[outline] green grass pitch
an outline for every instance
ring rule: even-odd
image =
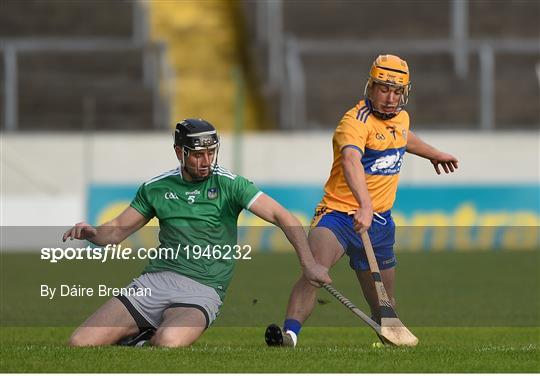
[[[377,340],[373,332],[325,291],[320,290],[315,311],[301,333],[299,346],[295,349],[267,348],[263,340],[264,327],[271,322],[281,323],[290,288],[300,272],[294,254],[255,254],[253,260],[240,261],[220,317],[195,345],[186,349],[138,348],[107,347],[74,349],[65,345],[73,328],[103,302],[103,298],[64,298],[51,301],[39,297],[39,285],[61,283],[91,285],[99,282],[114,286],[124,286],[142,268],[140,263],[65,262],[54,265],[43,263],[36,254],[17,255],[1,253],[0,372],[345,372],[540,372],[540,252],[475,252],[469,253],[404,253],[398,255],[397,289],[398,311],[402,320],[421,340],[416,348],[373,348],[371,344]],[[367,313],[367,308],[361,296],[357,282],[343,259],[331,272],[335,286]]]

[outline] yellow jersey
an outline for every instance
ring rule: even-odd
[[[350,213],[358,209],[359,205],[348,186],[345,179],[341,163],[343,149],[349,147],[359,150],[362,156],[361,160],[365,173],[367,185],[374,211],[380,213],[391,209],[395,200],[400,170],[406,149],[407,139],[409,128],[409,115],[403,110],[390,120],[381,120],[373,115],[371,103],[367,100],[362,100],[344,115],[335,131],[333,138],[333,163],[330,176],[325,185],[323,198],[317,209],[317,213],[333,210]]]

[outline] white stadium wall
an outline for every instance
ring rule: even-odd
[[[1,134],[1,226],[68,225],[85,218],[87,185],[91,183],[122,184],[138,184],[176,166],[171,137],[165,133],[97,133],[92,135],[49,133],[35,133]],[[540,178],[540,132],[487,133],[471,132],[418,132],[426,141],[456,155],[460,161],[459,172],[449,176],[436,176],[428,162],[411,155],[406,156],[401,175],[401,185],[454,185],[527,184],[538,185]],[[300,185],[322,185],[328,175],[332,160],[331,133],[327,132],[310,133],[268,133],[246,134],[239,140],[223,134],[219,158],[224,166],[249,178],[259,185],[287,184]],[[240,171],[235,171],[233,150],[241,146]]]

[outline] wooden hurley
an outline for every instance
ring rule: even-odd
[[[388,342],[398,346],[416,346],[419,341],[404,325],[398,317],[390,302],[382,280],[380,272],[368,233],[366,231],[361,233],[361,237],[363,242],[370,269],[375,286],[378,299],[381,319],[380,331],[380,335],[385,338]]]

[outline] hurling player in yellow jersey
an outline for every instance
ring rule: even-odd
[[[407,63],[395,55],[380,55],[373,63],[364,92],[364,98],[353,108],[346,112],[335,131],[333,138],[333,150],[334,158],[330,175],[324,187],[324,195],[316,210],[309,235],[309,243],[317,263],[330,268],[346,253],[349,258],[349,264],[355,272],[374,319],[380,322],[377,297],[359,232],[368,231],[386,290],[395,308],[394,287],[396,258],[393,249],[395,238],[395,225],[390,214],[396,195],[399,174],[405,152],[415,154],[428,160],[432,163],[437,174],[454,172],[458,165],[458,160],[453,156],[438,150],[424,142],[409,129],[409,116],[403,108],[407,103],[411,84]],[[290,297],[283,329],[273,324],[268,327],[265,336],[268,344],[295,346],[302,325],[313,311],[317,290],[302,276],[294,286]]]

